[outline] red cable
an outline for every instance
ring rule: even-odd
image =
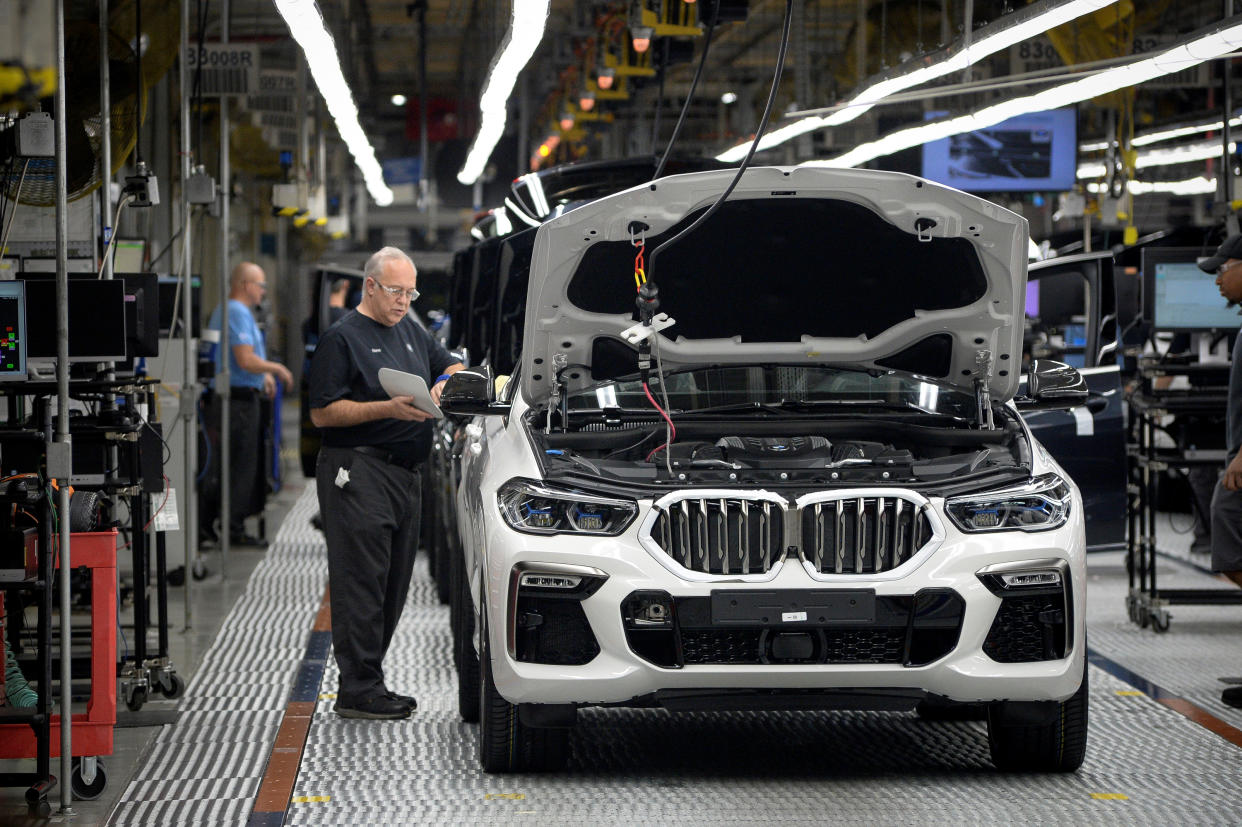
[[[666,447],[676,438],[676,428],[668,414],[662,409],[651,394],[648,384],[645,381],[642,386],[649,401],[666,421],[670,432],[664,445],[659,446],[647,455],[646,461],[650,460],[652,456],[662,448]]]

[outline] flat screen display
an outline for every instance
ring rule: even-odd
[[[127,239],[117,238],[113,247],[113,272],[139,273],[145,268],[146,242],[142,239]]]
[[[181,335],[183,317],[184,295],[178,292],[179,279],[169,277],[159,276],[159,327],[161,336],[168,336],[175,328],[177,337]],[[192,304],[191,308],[192,338],[198,338],[201,333],[200,325],[201,281],[200,276],[192,276],[191,281]]]
[[[959,134],[923,145],[922,177],[962,190],[977,192],[1060,191],[1072,189],[1076,181],[1077,160],[1076,110],[1071,107],[1018,116],[981,130]],[[931,120],[944,116],[945,112],[929,112],[927,118]]]
[[[69,293],[69,347],[70,361],[85,362],[120,361],[126,359],[126,294],[124,281],[118,280],[72,279],[68,281]],[[55,359],[57,355],[56,326],[56,284],[54,278],[40,277],[23,277],[27,300],[27,355],[29,359]]]
[[[1203,272],[1192,262],[1163,262],[1155,265],[1154,325],[1158,329],[1204,329],[1235,328],[1242,324],[1237,308],[1228,307],[1211,276]]]
[[[18,281],[0,282],[0,381],[26,379],[25,293],[25,283]]]

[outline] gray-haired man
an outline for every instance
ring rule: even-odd
[[[389,397],[379,384],[378,371],[383,366],[423,376],[437,402],[449,375],[463,367],[406,313],[417,296],[415,265],[404,252],[387,246],[368,259],[361,303],[323,334],[311,362],[309,384],[311,422],[323,430],[323,445],[317,461],[316,483],[328,553],[334,651],[340,674],[336,711],[344,717],[394,719],[407,717],[416,705],[414,698],[389,691],[385,684],[382,663],[401,614],[411,578],[420,509],[420,479],[417,467],[429,455],[431,436],[430,415],[414,406],[412,397]]]

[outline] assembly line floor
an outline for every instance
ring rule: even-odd
[[[588,711],[573,736],[570,769],[561,775],[487,776],[477,768],[475,730],[458,719],[446,607],[439,605],[422,563],[386,667],[391,687],[417,694],[421,707],[407,722],[342,720],[331,711],[336,677],[321,613],[326,571],[321,537],[307,522],[315,507],[313,490],[304,491],[209,650],[182,703],[179,721],[161,731],[111,817],[114,824],[390,824],[503,821],[540,823],[694,822],[699,823],[933,823],[956,822],[1235,824],[1242,821],[1242,713],[1220,704],[1221,677],[1242,676],[1242,607],[1177,607],[1168,633],[1139,628],[1126,620],[1124,558],[1119,554],[1092,555],[1089,606],[1091,712],[1088,757],[1080,772],[1066,776],[1006,775],[991,769],[982,722],[926,723],[912,713],[724,713],[681,715],[649,710]],[[1159,564],[1163,586],[1231,587],[1175,559]],[[282,770],[293,792],[273,808],[259,791],[278,789]],[[1176,549],[1187,544],[1163,523],[1161,544]],[[299,717],[309,731],[298,763],[296,730]]]
[[[1000,774],[991,767],[983,722],[926,722],[911,713],[836,712],[671,714],[654,710],[585,711],[572,738],[570,767],[563,775],[487,776],[477,766],[476,728],[459,721],[449,645],[448,608],[439,604],[422,560],[386,666],[390,687],[418,695],[419,710],[400,722],[344,720],[331,711],[336,680],[324,599],[326,568],[322,536],[308,525],[316,506],[312,486],[300,494],[191,677],[174,719],[131,756],[132,773],[116,774],[107,814],[85,809],[71,822],[127,825],[204,824],[621,823],[892,823],[1242,824],[1242,711],[1220,704],[1221,678],[1242,680],[1242,606],[1174,607],[1171,629],[1162,635],[1129,623],[1125,609],[1127,579],[1122,554],[1091,555],[1089,566],[1090,735],[1086,763],[1075,775]],[[1160,546],[1188,560],[1160,559],[1162,586],[1233,588],[1197,568],[1185,551],[1188,541],[1161,515]]]

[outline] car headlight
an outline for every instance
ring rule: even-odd
[[[545,534],[573,533],[591,535],[618,535],[632,522],[638,511],[636,502],[549,488],[527,480],[514,479],[504,484],[497,492],[498,505],[503,518],[512,528],[526,533]]]
[[[1064,524],[1069,514],[1071,495],[1069,484],[1055,474],[1047,474],[1035,478],[1027,484],[1013,488],[947,499],[945,503],[946,512],[955,524],[965,532],[981,532],[1015,530],[1031,532],[1054,529]]]

